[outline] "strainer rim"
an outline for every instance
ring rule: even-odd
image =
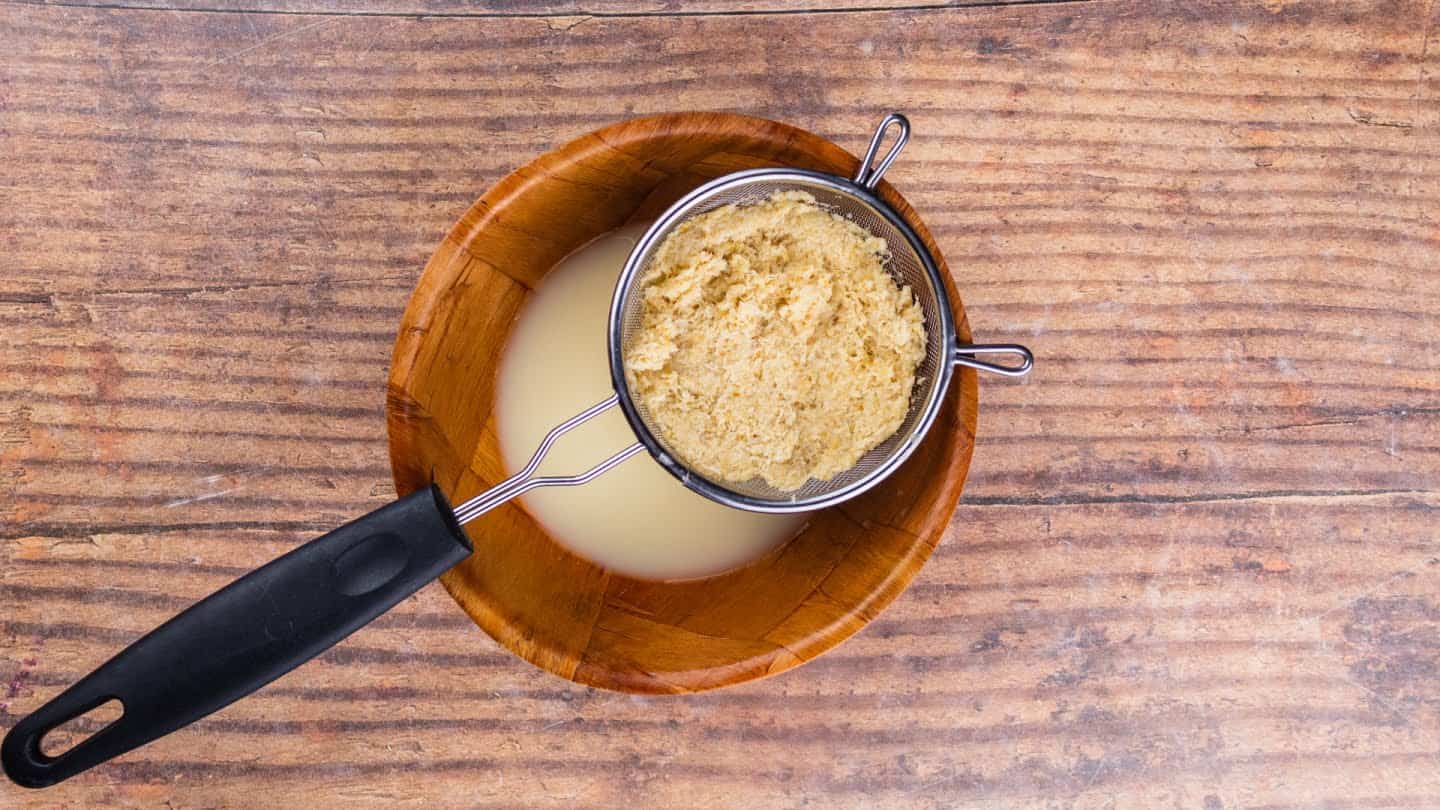
[[[637,439],[660,466],[688,488],[716,502],[747,511],[767,513],[789,513],[818,510],[849,500],[880,484],[914,453],[936,419],[954,373],[955,327],[947,288],[934,257],[911,225],[878,195],[848,178],[820,171],[783,167],[745,170],[724,175],[705,183],[680,198],[655,219],[631,250],[613,291],[607,328],[607,349],[612,385],[620,408]],[[622,341],[624,292],[640,269],[640,262],[676,219],[700,199],[717,194],[732,186],[760,181],[816,183],[861,200],[900,232],[916,253],[935,293],[942,354],[934,374],[937,378],[909,436],[873,470],[852,483],[818,495],[786,500],[745,495],[692,469],[665,449],[635,408],[624,370]]]

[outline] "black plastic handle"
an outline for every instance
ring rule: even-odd
[[[339,642],[469,555],[471,546],[443,495],[433,485],[390,504],[306,544],[231,583],[148,634],[13,727],[0,746],[0,761],[7,776],[19,785],[34,788],[50,786],[199,719],[256,690]],[[39,746],[45,733],[114,698],[123,705],[122,717],[57,757],[46,756]]]

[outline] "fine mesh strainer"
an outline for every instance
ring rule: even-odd
[[[608,346],[614,394],[552,429],[522,470],[453,510],[436,485],[417,491],[301,546],[214,593],[145,636],[12,727],[0,748],[0,764],[9,778],[26,787],[50,786],[205,716],[264,685],[330,647],[464,559],[472,549],[460,526],[533,488],[584,484],[644,450],[692,490],[732,507],[759,512],[791,512],[816,509],[844,501],[879,483],[911,454],[936,417],[956,365],[1016,376],[1027,373],[1033,361],[1029,350],[1019,345],[958,345],[945,286],[933,258],[908,224],[872,192],[908,140],[909,122],[893,113],[880,124],[854,179],[795,169],[768,169],[733,173],[702,186],[668,209],[637,243],[617,284],[609,319]],[[928,344],[907,415],[900,429],[846,472],[828,481],[811,480],[795,491],[779,491],[757,480],[739,483],[710,480],[688,469],[650,426],[649,416],[630,398],[623,363],[637,323],[642,287],[655,249],[676,226],[688,218],[727,204],[745,205],[786,190],[805,190],[824,206],[886,240],[890,272],[913,291],[924,316]],[[543,457],[564,433],[618,404],[638,440],[582,474],[570,476],[535,476]],[[41,739],[56,728],[113,700],[121,703],[122,715],[63,753],[52,755],[41,750]],[[1002,366],[975,359],[984,354],[1011,354],[1020,358],[1018,365]],[[871,167],[886,132],[898,126],[895,142],[884,158]]]
[[[904,116],[892,112],[878,126],[854,178],[791,168],[757,169],[724,175],[694,190],[665,211],[637,242],[617,282],[609,315],[608,352],[614,395],[557,427],[542,442],[534,457],[517,475],[455,510],[458,519],[463,523],[528,490],[539,487],[583,484],[643,450],[689,488],[728,506],[753,511],[779,513],[809,511],[840,503],[876,485],[910,456],[936,417],[956,365],[1012,376],[1026,375],[1034,362],[1030,350],[1017,344],[959,345],[946,289],[935,261],[915,231],[873,191],[909,139],[909,123]],[[826,481],[811,479],[796,490],[780,490],[757,478],[744,482],[718,481],[694,472],[655,429],[642,403],[632,398],[625,373],[625,358],[640,322],[643,286],[658,248],[675,228],[688,219],[726,205],[745,206],[784,191],[807,191],[820,206],[849,219],[885,241],[888,249],[887,270],[913,292],[924,316],[927,353],[919,366],[908,413],[898,430],[846,471]],[[556,439],[565,432],[618,404],[639,440],[580,476],[532,477],[535,470]],[[1018,356],[1017,365],[1005,366],[976,359],[988,353]],[[878,163],[873,163],[886,134],[892,127],[898,129],[892,147]]]

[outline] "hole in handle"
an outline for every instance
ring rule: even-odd
[[[40,752],[47,758],[59,758],[93,736],[111,725],[124,715],[124,706],[118,698],[109,698],[102,703],[69,719],[45,732],[39,743]]]

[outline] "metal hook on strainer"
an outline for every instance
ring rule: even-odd
[[[868,190],[873,190],[909,140],[910,130],[909,120],[899,113],[890,113],[879,124],[851,182]],[[896,138],[890,150],[877,165],[873,162],[886,133],[893,126],[899,127]]]

